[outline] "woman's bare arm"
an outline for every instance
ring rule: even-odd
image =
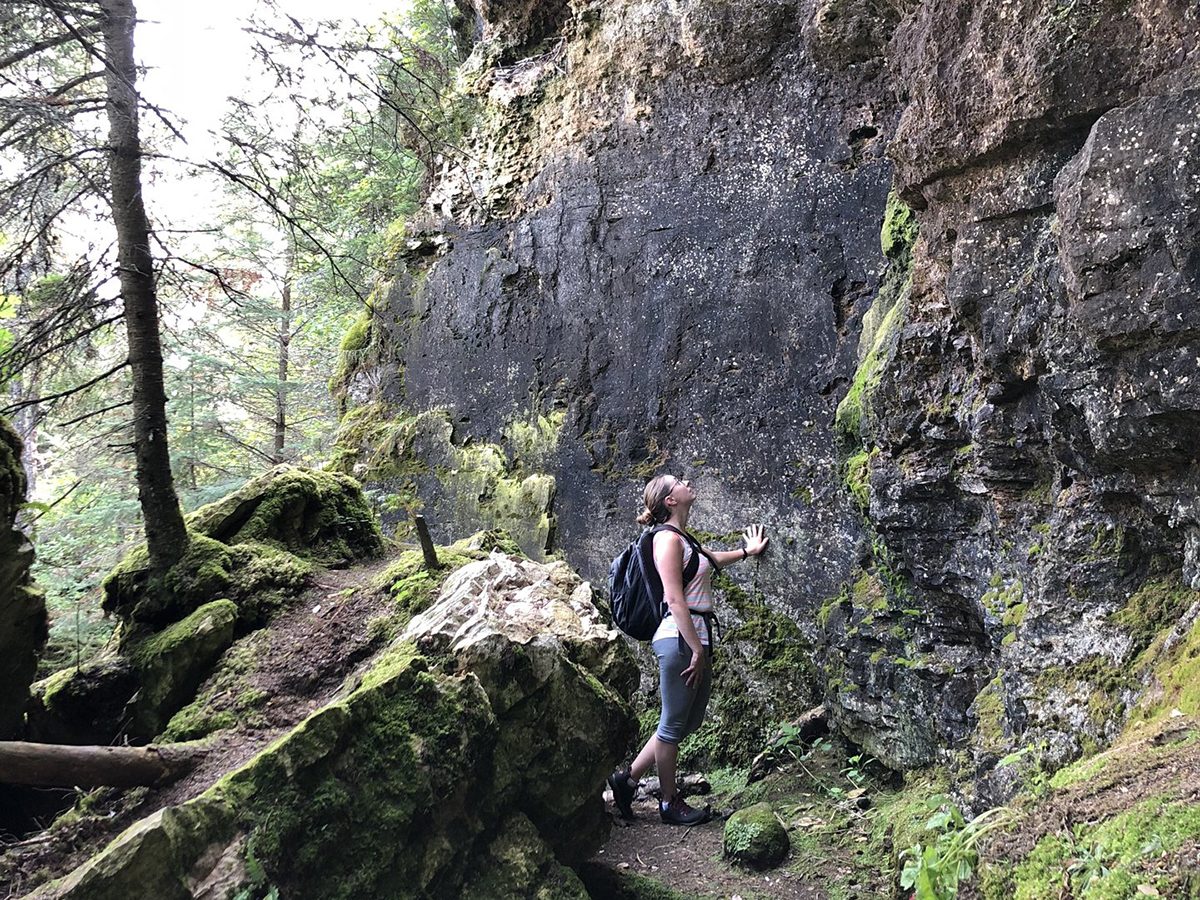
[[[762,525],[751,525],[746,528],[743,537],[745,552],[741,549],[727,551],[704,548],[706,553],[714,560],[718,567],[722,568],[752,556],[757,556],[764,552],[769,542]]]

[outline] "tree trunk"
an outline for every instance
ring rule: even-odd
[[[287,395],[291,330],[291,294],[295,252],[290,241],[281,299],[281,311],[278,334],[278,375],[276,387],[276,407],[273,460],[276,465],[284,461],[284,448],[286,444],[287,414]]]
[[[103,786],[126,787],[161,784],[176,780],[192,769],[203,758],[207,751],[191,747],[173,745],[137,747],[85,746],[46,744],[12,741],[0,741],[0,783],[44,787],[92,787]]]
[[[118,240],[118,270],[124,309],[132,382],[132,406],[137,480],[151,567],[162,572],[179,560],[187,548],[188,537],[173,482],[168,449],[165,394],[155,279],[149,241],[149,229],[141,188],[141,152],[138,128],[138,100],[135,87],[136,73],[133,52],[134,7],[131,0],[101,0],[105,15],[103,29],[106,52],[107,114],[109,122],[109,151],[113,214]]]

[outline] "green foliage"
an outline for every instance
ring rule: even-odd
[[[1126,630],[1134,640],[1134,652],[1139,652],[1149,646],[1162,630],[1174,625],[1188,608],[1200,597],[1200,593],[1183,585],[1180,575],[1176,573],[1166,578],[1147,580],[1129,599],[1124,606],[1110,617],[1110,621]]]
[[[927,801],[927,809],[932,813],[925,824],[925,832],[932,832],[932,839],[926,838],[927,843],[916,843],[903,854],[904,865],[899,882],[903,888],[913,890],[916,900],[953,900],[958,894],[959,885],[972,877],[978,861],[977,844],[991,832],[1008,824],[1012,817],[1011,811],[1004,807],[989,810],[967,822],[952,799],[945,795],[936,795]]]

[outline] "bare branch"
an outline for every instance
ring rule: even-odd
[[[79,385],[64,391],[27,400],[20,401],[1,408],[0,412],[9,415],[30,406],[51,402],[82,392],[111,377],[128,366],[128,360],[125,360],[107,371]]]

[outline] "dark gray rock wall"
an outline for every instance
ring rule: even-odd
[[[596,579],[631,532],[642,482],[657,470],[693,476],[701,494],[694,524],[720,536],[753,519],[767,522],[776,542],[757,579],[768,600],[820,642],[832,720],[889,765],[929,765],[957,747],[990,792],[1008,789],[990,767],[1011,748],[1033,744],[1051,766],[1114,737],[1126,702],[1142,687],[1131,665],[1146,643],[1117,618],[1134,594],[1156,579],[1200,587],[1200,504],[1196,504],[1197,390],[1198,61],[1200,29],[1194,4],[1165,0],[886,3],[881,0],[627,3],[512,5],[504,16],[479,3],[480,34],[501,48],[469,71],[486,110],[468,165],[448,164],[431,197],[431,219],[412,232],[387,304],[384,364],[366,380],[395,410],[449,409],[456,443],[494,441],[531,410],[565,415],[553,462],[556,544],[586,575]],[[920,221],[916,247],[884,258],[879,234],[892,184]],[[862,396],[862,423],[835,438],[834,411],[845,396]],[[527,23],[555,22],[532,53]],[[437,495],[423,498],[436,523]],[[861,514],[846,481],[866,503]]]
[[[748,4],[685,3],[680,16],[664,3],[597,4],[576,15],[559,56],[524,61],[525,71],[492,70],[488,92],[500,135],[481,150],[508,179],[486,195],[457,189],[452,171],[433,202],[456,213],[429,226],[450,237],[435,249],[417,237],[406,264],[421,271],[415,292],[406,278],[390,298],[396,358],[403,367],[403,393],[391,395],[414,410],[446,405],[456,413],[455,440],[495,440],[507,423],[532,407],[567,411],[555,465],[558,544],[582,571],[596,579],[635,532],[641,485],[654,472],[671,471],[694,478],[701,495],[695,525],[722,534],[754,521],[767,521],[781,551],[763,565],[760,582],[810,624],[825,597],[835,590],[854,555],[859,526],[840,484],[831,415],[856,363],[857,326],[884,268],[878,234],[891,177],[881,138],[895,123],[879,57],[818,80],[802,29],[805,12],[794,2],[763,0]],[[554,67],[543,76],[529,76],[540,64]],[[517,82],[541,77],[534,90]]]
[[[1111,739],[1120,728],[1124,705],[1141,688],[1132,666],[1140,647],[1116,615],[1147,580],[1195,575],[1194,553],[1184,553],[1194,526],[1197,339],[1197,214],[1200,209],[1200,156],[1196,154],[1200,24],[1192,4],[1124,2],[1059,5],[1029,3],[926,3],[902,23],[891,48],[893,71],[910,95],[891,148],[901,194],[921,211],[912,301],[877,397],[869,517],[914,591],[925,643],[919,666],[897,666],[893,652],[869,662],[870,647],[840,639],[875,705],[897,714],[897,683],[911,693],[939,669],[965,689],[940,701],[944,744],[976,728],[976,763],[984,772],[1006,748],[1031,745],[1051,767]],[[852,691],[842,706],[845,723],[858,728],[862,695]],[[987,682],[990,688],[964,717],[963,700]],[[928,690],[921,713],[937,709]]]

